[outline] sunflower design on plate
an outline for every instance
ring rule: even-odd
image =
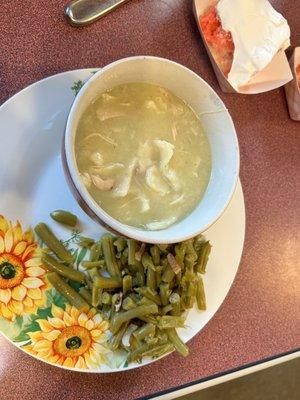
[[[35,313],[37,309],[45,304],[45,291],[48,286],[46,280],[46,272],[42,265],[41,256],[41,250],[34,241],[34,237],[31,230],[23,232],[19,222],[14,226],[2,216],[0,216],[0,316],[9,321],[15,321],[17,316],[22,316],[26,314]]]
[[[103,356],[107,351],[103,345],[107,341],[106,332],[109,326],[108,322],[104,321],[100,315],[93,309],[86,313],[80,311],[67,303],[65,310],[53,304],[51,308],[51,313],[53,317],[48,317],[47,320],[39,319],[37,321],[41,330],[27,333],[31,340],[31,344],[23,346],[24,350],[51,363],[71,368],[86,369],[99,369],[100,365],[104,363]]]

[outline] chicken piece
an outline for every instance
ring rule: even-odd
[[[125,112],[120,111],[116,110],[106,110],[102,108],[99,108],[96,112],[98,119],[102,122],[114,118],[124,117],[126,115]]]
[[[85,173],[80,173],[79,176],[81,180],[82,181],[86,188],[90,188],[92,184],[92,180],[90,176],[87,172],[83,172]]]
[[[137,162],[137,158],[134,158],[130,164],[120,184],[114,189],[114,194],[113,192],[114,197],[125,197],[128,193],[129,191],[132,178],[134,169],[135,169]]]
[[[149,142],[150,141],[146,141],[145,143],[139,145],[138,152],[138,172],[142,174],[143,173],[151,166],[153,165],[153,148]]]
[[[93,174],[98,174],[102,176],[108,176],[115,175],[124,169],[124,164],[120,163],[111,163],[100,166],[92,166],[90,169],[90,173]]]
[[[90,160],[96,165],[98,166],[103,164],[103,159],[102,155],[98,152],[93,152],[90,156]]]
[[[169,182],[172,188],[177,192],[180,188],[180,184],[177,177],[176,172],[168,166],[169,163],[173,156],[174,152],[174,145],[173,145],[167,141],[155,139],[157,140],[154,140],[155,145],[159,148],[160,154],[160,169],[162,174]]]
[[[145,176],[147,185],[153,190],[162,195],[164,195],[168,193],[170,188],[163,178],[161,173],[157,166],[153,166],[149,168],[148,168]]]
[[[98,175],[92,175],[91,178],[92,181],[95,186],[99,189],[103,191],[108,191],[112,189],[114,185],[114,180],[109,178],[110,179],[103,179]]]
[[[153,142],[158,148],[160,152],[160,167],[163,168],[167,166],[173,156],[174,152],[174,145],[164,140],[155,139]]]
[[[150,203],[148,198],[144,197],[139,197],[139,199],[141,202],[141,211],[142,213],[146,212],[150,210]]]
[[[156,221],[151,223],[146,224],[146,228],[149,230],[161,230],[166,228],[173,224],[176,220],[176,217],[173,216],[168,219],[160,221]]]

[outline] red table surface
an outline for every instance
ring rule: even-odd
[[[221,93],[197,29],[190,0],[132,0],[120,9],[89,27],[77,29],[68,26],[62,16],[63,0],[14,0],[8,1],[0,0],[1,25],[0,30],[0,102],[4,101],[22,88],[38,80],[61,71],[80,68],[103,66],[117,59],[133,55],[154,55],[172,59],[192,69],[207,81],[221,96],[233,117],[239,138],[241,154],[241,179],[245,196],[247,222],[245,246],[241,264],[235,281],[224,303],[211,321],[190,343],[190,356],[185,360],[175,353],[151,365],[139,369],[117,374],[97,375],[69,372],[45,364],[30,358],[0,336],[0,399],[21,399],[132,399],[175,387],[297,348],[300,344],[300,256],[299,252],[300,234],[300,204],[299,177],[300,123],[289,120],[283,88],[255,96],[247,96]],[[300,44],[299,0],[278,0],[270,2],[288,19],[292,33],[292,45]],[[7,133],[1,130],[1,138]]]

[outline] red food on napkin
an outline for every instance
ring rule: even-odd
[[[220,19],[217,13],[216,7],[211,7],[201,16],[199,21],[204,36],[212,54],[216,62],[223,73],[227,77],[232,65],[233,60],[234,48],[234,44],[231,33],[223,29],[221,23]]]

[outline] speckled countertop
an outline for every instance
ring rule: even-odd
[[[121,57],[140,54],[161,56],[180,62],[198,73],[221,95],[235,122],[241,148],[241,179],[245,196],[247,219],[246,241],[242,261],[235,281],[225,301],[215,316],[190,343],[191,355],[185,360],[176,353],[152,365],[116,375],[91,375],[67,372],[30,358],[0,336],[0,399],[13,400],[58,399],[63,400],[84,399],[132,399],[175,387],[218,373],[298,348],[300,344],[300,252],[300,190],[299,186],[300,166],[300,124],[289,119],[283,89],[255,96],[227,95],[221,93],[193,19],[191,0],[133,0],[104,19],[86,28],[74,29],[67,25],[62,16],[63,1],[27,0],[0,1],[1,26],[0,31],[0,102],[33,82],[52,74],[66,70],[87,67],[102,66]],[[289,21],[292,31],[292,45],[300,45],[300,20],[298,0],[277,0],[271,2]]]

